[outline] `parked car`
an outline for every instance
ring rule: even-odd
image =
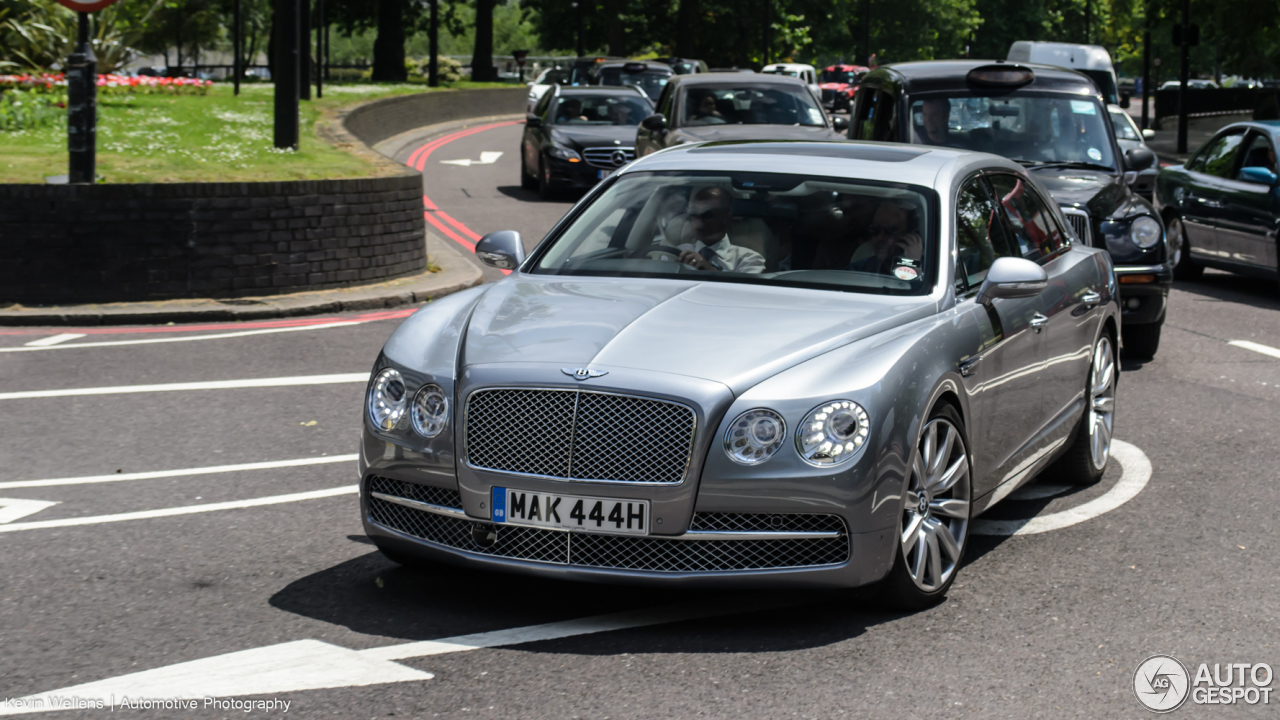
[[[653,61],[606,61],[596,64],[592,69],[590,85],[615,86],[634,86],[639,88],[652,100],[656,100],[668,82],[675,74],[670,67],[662,63]]]
[[[817,98],[821,98],[821,90],[818,84],[817,73],[816,69],[811,65],[792,63],[777,63],[763,67],[762,74],[782,75],[799,78],[806,83]]]
[[[553,85],[571,85],[572,70],[564,68],[548,68],[540,73],[534,81],[526,83],[530,90],[526,104],[526,113],[532,112],[538,101]]]
[[[1116,105],[1109,105],[1108,110],[1119,148],[1124,154],[1133,149],[1142,149],[1152,153],[1145,141],[1155,137],[1154,129],[1140,129],[1128,112]],[[1133,191],[1149,201],[1153,199],[1156,179],[1160,167],[1154,165],[1138,172],[1126,171],[1126,180]]]
[[[1011,44],[1007,57],[1008,62],[1043,64],[1060,67],[1079,72],[1090,78],[1107,103],[1127,108],[1129,104],[1129,96],[1120,94],[1116,75],[1110,54],[1102,46],[1051,42],[1018,41]]]
[[[1206,266],[1238,273],[1280,278],[1277,254],[1277,237],[1280,232],[1280,193],[1276,189],[1278,185],[1277,148],[1280,143],[1280,121],[1259,121],[1230,124],[1219,132],[1184,164],[1162,169],[1157,180],[1156,202],[1168,227],[1170,243],[1174,248],[1175,278],[1189,280],[1198,278]]]
[[[861,78],[870,70],[866,67],[842,63],[838,63],[824,69],[819,77],[820,96],[823,105],[827,110],[848,112],[852,105],[852,100]]]
[[[1107,468],[1116,406],[1117,293],[1107,253],[1067,241],[1067,223],[1038,182],[1017,164],[984,153],[864,143],[723,143],[690,145],[635,161],[594,189],[526,258],[519,232],[498,231],[479,240],[477,256],[510,276],[429,303],[399,326],[376,357],[366,395],[359,460],[361,521],[368,536],[389,559],[404,564],[434,560],[505,572],[580,581],[648,583],[683,590],[697,585],[843,587],[879,583],[895,608],[918,608],[940,601],[961,568],[973,518],[1048,466],[1064,481],[1095,484]]]
[[[633,141],[639,122],[653,113],[653,105],[642,91],[634,86],[612,87],[572,87],[553,85],[527,117],[520,150],[521,164],[520,176],[522,188],[538,190],[542,199],[552,199],[563,191],[587,189],[635,157]]]
[[[1213,80],[1199,79],[1188,79],[1187,87],[1190,89],[1216,89],[1219,87]],[[1179,80],[1171,80],[1164,83],[1160,86],[1159,90],[1175,90],[1179,89],[1181,84]]]
[[[1120,150],[1102,98],[1092,81],[1076,72],[1051,66],[970,60],[954,60],[895,64],[876,69],[863,78],[851,117],[850,137],[962,148],[999,154],[1021,163],[1052,192],[1082,243],[1107,249],[1116,265],[1123,303],[1123,340],[1125,353],[1136,359],[1150,359],[1158,350],[1172,276],[1172,258],[1159,215],[1151,203],[1132,192],[1125,180],[1126,172],[1139,173],[1154,165],[1157,158],[1147,149]]]
[[[688,74],[705,73],[710,71],[706,62],[702,60],[674,57],[662,58],[659,60],[668,65],[674,73],[679,75]]]
[[[636,152],[641,156],[678,144],[711,140],[776,140],[780,139],[813,140],[839,139],[847,125],[844,118],[828,118],[804,82],[796,77],[760,74],[747,78],[740,74],[709,73],[705,74],[678,76],[672,79],[657,102],[657,112],[643,121],[636,135]]]
[[[755,71],[751,68],[740,68],[736,67],[722,68],[711,68],[708,72],[719,73],[736,73],[755,74]]]

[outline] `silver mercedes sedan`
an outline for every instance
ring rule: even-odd
[[[387,557],[407,565],[430,559],[573,580],[678,584],[855,586],[878,583],[899,607],[921,607],[942,599],[962,563],[972,518],[1044,470],[1081,485],[1099,481],[1109,460],[1117,376],[1118,292],[1108,254],[1080,243],[1050,197],[1019,165],[995,156],[947,149],[850,142],[723,142],[678,147],[638,160],[597,186],[566,215],[527,258],[517,232],[491,232],[476,247],[480,260],[512,272],[504,280],[449,296],[425,306],[398,327],[376,360],[366,396],[360,460],[362,518],[367,533]]]

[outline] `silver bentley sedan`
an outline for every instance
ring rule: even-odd
[[[404,564],[433,560],[575,580],[693,584],[857,586],[879,582],[896,607],[921,607],[942,599],[962,563],[972,518],[1042,471],[1082,485],[1099,481],[1109,460],[1117,377],[1118,292],[1108,254],[1081,244],[1046,191],[1017,164],[992,155],[946,149],[856,142],[729,142],[681,146],[634,161],[583,197],[527,258],[517,232],[485,235],[475,250],[484,263],[513,271],[504,280],[451,295],[421,308],[395,331],[377,359],[367,391],[360,458],[362,520],[367,533],[387,557]]]

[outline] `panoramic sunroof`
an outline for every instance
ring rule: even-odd
[[[773,141],[753,142],[737,142],[712,143],[687,151],[691,153],[740,153],[794,156],[799,155],[879,162],[906,162],[931,151],[926,149],[908,148],[894,148],[864,145],[853,143],[820,143],[802,142],[790,143]]]

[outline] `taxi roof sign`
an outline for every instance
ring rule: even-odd
[[[1019,87],[1033,82],[1035,78],[1034,73],[1030,68],[1018,65],[1000,63],[1000,64],[979,66],[969,71],[966,77],[969,84],[993,87]]]

